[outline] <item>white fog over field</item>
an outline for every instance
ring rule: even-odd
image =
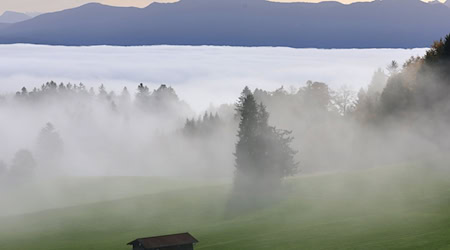
[[[349,86],[356,94],[360,88],[368,86],[377,68],[385,69],[392,60],[398,61],[400,65],[412,56],[422,56],[426,49],[405,50],[401,49],[333,50],[274,48],[159,46],[135,47],[75,47],[20,45],[6,45],[0,47],[0,140],[7,143],[0,144],[0,161],[10,170],[20,150],[28,150],[37,161],[36,174],[41,176],[58,175],[107,175],[196,176],[228,178],[233,175],[234,155],[237,127],[234,104],[238,99],[244,86],[272,91],[284,86],[288,93],[297,93],[299,89],[305,87],[308,80],[327,84],[332,91],[343,85]],[[274,101],[264,100],[264,94],[260,92],[259,99],[265,102],[271,115],[271,124],[280,128],[292,130],[294,134],[294,150],[302,149],[314,133],[309,130],[315,126],[308,123],[308,119],[299,116],[294,119],[292,114],[303,113],[318,116],[314,110],[298,111],[306,108],[305,104],[291,102],[288,95],[278,100],[275,94]],[[334,150],[332,143],[323,142],[308,153],[316,169],[324,169],[330,164],[322,160],[320,164],[314,161],[323,153],[323,144]],[[191,133],[193,123],[209,136],[197,135],[192,138],[185,135]],[[329,122],[330,136],[340,130],[337,122]],[[50,164],[46,162],[47,154],[58,157],[58,162]],[[43,146],[46,136],[54,137],[52,145]],[[137,95],[139,83],[143,83],[139,99]],[[40,86],[54,80],[53,85]],[[169,87],[159,88],[163,83]],[[203,117],[206,109],[209,116]],[[194,119],[194,123],[185,120]],[[102,83],[105,88],[99,88]],[[24,85],[27,90],[21,90]]]
[[[123,0],[97,0],[77,8],[44,14],[25,21],[6,23],[0,20],[0,250],[87,250],[194,249],[198,250],[309,249],[450,249],[450,33],[450,7],[434,2],[429,4],[419,0],[373,0],[344,4],[344,0],[329,0],[316,4],[303,0],[273,0],[299,2],[290,4],[267,2],[272,0],[180,0],[173,4],[156,3],[144,8],[125,8],[103,5],[102,1],[127,2]],[[29,18],[26,14],[7,12],[0,19]],[[50,0],[60,2],[86,0]]]
[[[401,64],[410,57],[423,55],[427,49],[341,49],[331,50],[309,49],[275,48],[265,47],[257,48],[198,46],[200,47],[177,46],[110,47],[112,46],[74,47],[30,45],[0,45],[0,93],[14,93],[24,86],[31,89],[51,80],[58,82],[84,83],[88,87],[97,87],[103,83],[108,90],[120,91],[126,85],[132,93],[136,90],[138,84],[142,82],[155,90],[161,83],[173,86],[180,98],[184,100],[195,110],[200,112],[211,104],[233,103],[244,86],[248,85],[251,89],[258,88],[273,90],[283,85],[288,89],[292,86],[297,88],[302,86],[309,80],[325,82],[332,88],[337,88],[342,85],[347,85],[355,90],[368,85],[376,68],[385,68],[390,61],[395,60]]]
[[[321,50],[317,49],[165,46],[130,47],[74,47],[23,45],[0,45],[0,184],[0,204],[0,216],[123,197],[126,190],[135,193],[141,188],[134,179],[117,179],[117,177],[153,177],[155,181],[187,179],[183,185],[195,187],[198,183],[232,183],[242,191],[254,179],[277,187],[283,177],[355,170],[428,162],[440,166],[448,161],[442,157],[450,146],[446,120],[442,121],[439,107],[428,116],[419,111],[413,123],[402,119],[402,115],[388,116],[390,110],[408,104],[410,89],[397,82],[404,75],[407,80],[418,78],[411,73],[421,59],[410,57],[423,56],[427,49],[375,49]],[[264,178],[253,178],[251,174],[238,175],[238,165],[259,167]],[[432,100],[442,92],[436,79],[424,76],[423,86],[437,85],[427,96]],[[80,196],[87,188],[77,188],[86,176],[84,184],[96,186],[96,192]],[[246,152],[262,158],[253,164]],[[265,173],[271,164],[281,169]],[[103,178],[105,184],[96,184],[95,178]],[[68,192],[79,198],[65,199]],[[246,130],[247,123],[256,126]]]

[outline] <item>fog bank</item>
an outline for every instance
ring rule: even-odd
[[[387,63],[393,60],[403,62],[412,56],[423,55],[426,49],[343,49],[334,50],[273,48],[266,47],[255,48],[198,46],[200,47],[177,46],[113,47],[109,46],[77,47],[26,45],[0,45],[0,93],[13,93],[25,85],[29,90],[48,81],[77,83],[82,82],[89,87],[97,87],[102,83],[110,90],[120,91],[124,85],[134,91],[137,85],[142,82],[155,89],[161,84],[168,84],[176,89],[181,99],[186,101],[195,111],[200,111],[212,104],[232,103],[243,86],[247,85],[252,89],[258,88],[273,90],[283,85],[287,87],[304,85],[307,80],[325,82],[333,89],[345,84],[355,90],[368,85],[375,69],[385,68]]]

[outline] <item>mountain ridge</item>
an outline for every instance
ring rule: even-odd
[[[299,48],[404,48],[427,47],[436,39],[450,32],[450,9],[416,0],[382,0],[345,4],[331,1],[318,3],[283,3],[260,0],[183,0],[173,3],[152,3],[145,8],[109,6],[97,3],[91,3],[75,8],[41,15],[35,18],[3,27],[0,36],[0,44],[25,43],[74,46],[97,45],[114,45],[123,46],[146,45],[215,45],[238,46],[283,46]],[[421,18],[417,18],[417,13],[421,13]]]
[[[12,11],[5,11],[0,17],[0,23],[8,24],[13,23],[15,23],[31,19],[32,17],[26,14]]]

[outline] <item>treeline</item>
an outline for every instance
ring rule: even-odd
[[[217,176],[229,171],[223,166],[231,164],[232,144],[235,139],[230,135],[234,120],[229,121],[227,111],[231,105],[226,105],[197,116],[184,101],[180,99],[172,87],[163,84],[153,90],[141,83],[137,87],[135,93],[131,93],[126,87],[118,94],[102,85],[97,89],[87,87],[83,84],[57,84],[52,81],[30,91],[25,86],[14,95],[3,95],[0,104],[0,112],[6,121],[0,125],[0,136],[6,139],[10,135],[11,145],[0,145],[0,175],[11,180],[30,180],[36,176],[51,176],[74,172],[78,168],[88,172],[95,172],[94,168],[103,168],[102,172],[117,172],[121,174],[148,175],[187,175]],[[28,157],[30,163],[28,167],[18,167],[17,159]],[[61,143],[42,142],[44,137],[50,138]],[[24,120],[31,125],[19,128]],[[35,127],[48,122],[46,126],[40,130]],[[23,172],[16,177],[12,178],[14,172]],[[14,171],[18,168],[27,169],[27,171]],[[217,146],[218,140],[225,144]],[[225,116],[220,118],[219,112]]]
[[[185,135],[192,136],[203,136],[212,134],[218,128],[216,127],[220,127],[223,121],[222,121],[217,112],[214,115],[210,112],[205,112],[203,116],[198,117],[197,119],[193,118],[189,119],[191,118],[186,119],[186,122],[182,130],[182,131]]]
[[[450,34],[443,39],[436,41],[423,57],[412,57],[404,63],[401,69],[395,61],[390,67],[392,70],[386,86],[380,94],[378,98],[374,98],[370,92],[360,92],[356,108],[356,112],[360,119],[367,122],[385,121],[387,119],[404,119],[412,121],[423,115],[428,117],[437,115],[441,117],[448,114],[448,110],[450,90]]]
[[[55,100],[60,101],[63,99],[87,100],[95,98],[108,104],[113,111],[118,111],[119,107],[121,111],[126,111],[129,105],[133,104],[144,111],[155,112],[162,112],[175,113],[179,110],[189,110],[188,105],[180,100],[173,88],[163,84],[155,90],[151,91],[148,86],[141,83],[137,87],[137,92],[132,99],[128,88],[124,87],[120,94],[117,94],[113,91],[108,91],[102,83],[97,91],[92,87],[88,89],[83,83],[75,84],[68,83],[66,84],[62,83],[58,84],[52,80],[44,84],[39,88],[35,88],[30,91],[24,87],[15,94],[16,99],[32,103],[37,103]]]

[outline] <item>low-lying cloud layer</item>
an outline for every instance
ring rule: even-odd
[[[214,47],[206,46],[197,47],[181,46],[115,47],[106,46],[88,47],[68,47],[25,45],[0,45],[0,93],[9,93],[17,91],[23,86],[29,88],[40,85],[50,80],[58,82],[84,83],[89,87],[97,87],[104,83],[107,89],[119,91],[125,85],[133,92],[141,81],[154,89],[161,84],[167,84],[174,87],[181,99],[185,100],[194,110],[199,111],[208,107],[210,103],[214,104],[233,103],[243,87],[247,84],[251,89],[258,88],[272,90],[282,86],[303,86],[307,80],[326,82],[331,88],[337,88],[342,85],[347,85],[356,90],[367,85],[370,81],[373,73],[379,67],[384,68],[392,59],[402,63],[411,56],[423,55],[426,49],[345,49],[335,50],[272,48]]]

